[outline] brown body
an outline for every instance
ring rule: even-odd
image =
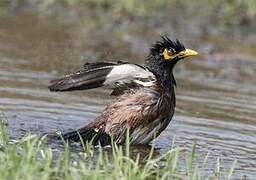
[[[130,140],[132,144],[147,144],[160,134],[168,125],[174,113],[175,101],[175,97],[174,93],[167,93],[162,89],[160,85],[154,85],[151,87],[143,88],[138,90],[121,95],[118,100],[109,105],[102,113],[99,117],[98,117],[91,123],[87,127],[91,128],[97,131],[103,131],[108,134],[112,136],[115,142],[122,144],[125,140],[126,131],[129,127],[130,136]]]

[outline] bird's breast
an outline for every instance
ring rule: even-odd
[[[152,90],[147,93],[150,98],[150,104],[148,100],[148,104],[144,110],[144,113],[149,115],[152,116],[147,118],[148,121],[144,120],[146,122],[139,124],[134,129],[131,134],[131,143],[134,144],[147,144],[155,138],[160,135],[160,134],[168,125],[173,117],[175,105],[175,98],[174,94],[165,93],[161,93],[161,92],[156,90]]]

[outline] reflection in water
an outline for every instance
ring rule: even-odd
[[[94,119],[111,99],[106,90],[100,89],[92,91],[80,92],[50,93],[47,88],[49,81],[59,74],[77,69],[82,66],[84,60],[99,60],[103,57],[108,59],[122,57],[133,60],[142,59],[142,54],[128,56],[129,52],[123,52],[119,49],[128,49],[126,44],[111,45],[87,34],[79,28],[68,28],[43,20],[34,27],[34,19],[25,19],[22,26],[15,19],[7,22],[1,21],[0,38],[0,111],[4,113],[8,121],[8,129],[11,138],[19,138],[27,132],[46,133],[58,130],[66,131],[80,127]],[[175,136],[177,145],[184,146],[190,148],[196,139],[198,153],[204,155],[208,153],[211,160],[209,166],[212,170],[218,156],[222,159],[224,165],[230,166],[234,159],[238,159],[236,175],[240,176],[245,173],[248,177],[254,177],[256,170],[256,86],[255,74],[256,70],[255,62],[251,60],[220,58],[222,56],[209,56],[203,60],[193,60],[180,63],[175,69],[178,85],[177,90],[177,104],[176,115],[170,125],[155,142],[158,154],[169,148],[172,140]],[[136,148],[134,152],[143,150],[147,155],[149,148]],[[138,46],[135,41],[131,45]],[[93,47],[102,47],[100,50]],[[80,41],[85,38],[85,42]],[[127,48],[118,48],[122,46]]]

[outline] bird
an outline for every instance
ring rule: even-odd
[[[159,40],[154,43],[149,49],[149,52],[145,59],[144,65],[122,61],[112,62],[103,61],[99,62],[85,63],[84,68],[81,70],[51,81],[49,87],[49,91],[67,91],[84,90],[105,87],[111,90],[110,95],[115,96],[115,100],[109,104],[95,120],[84,126],[75,130],[63,134],[62,138],[67,141],[72,142],[80,142],[78,141],[91,142],[95,145],[110,145],[111,139],[118,144],[124,144],[128,135],[130,144],[135,145],[146,145],[161,134],[166,128],[172,119],[175,111],[176,101],[175,95],[176,83],[173,73],[174,66],[181,60],[188,57],[198,55],[197,51],[191,49],[185,48],[184,44],[177,39],[173,40],[166,36],[160,36]]]

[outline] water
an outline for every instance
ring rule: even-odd
[[[61,75],[81,68],[86,60],[97,60],[106,59],[113,60],[129,59],[133,62],[138,62],[143,63],[143,58],[146,54],[148,44],[132,38],[132,43],[127,43],[113,39],[99,39],[96,35],[90,34],[81,26],[69,27],[44,19],[39,19],[28,17],[1,19],[0,26],[0,110],[6,118],[8,123],[8,131],[11,138],[18,139],[28,132],[33,132],[41,134],[58,130],[65,131],[73,130],[86,124],[95,118],[113,98],[107,96],[109,92],[103,89],[92,90],[84,92],[73,92],[57,93],[49,92],[47,88],[50,80]],[[196,139],[197,145],[197,152],[199,156],[205,157],[208,152],[209,158],[208,169],[212,172],[217,161],[217,157],[220,157],[223,167],[230,167],[235,159],[237,159],[235,177],[246,175],[248,178],[256,176],[256,66],[255,59],[249,56],[237,58],[237,56],[223,53],[212,55],[202,53],[199,57],[180,62],[174,70],[178,85],[176,89],[177,99],[176,115],[168,127],[155,142],[157,148],[160,153],[169,149],[171,143],[174,137],[177,145],[184,146],[190,148]]]

